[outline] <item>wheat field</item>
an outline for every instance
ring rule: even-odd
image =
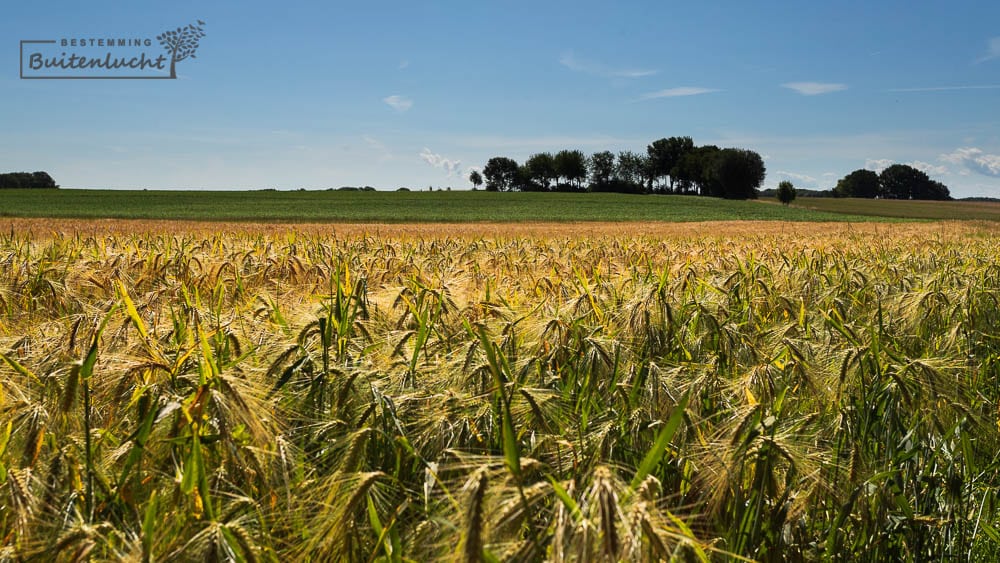
[[[775,561],[994,560],[1000,556],[1000,435],[1000,231],[994,224],[794,224],[790,223],[266,226],[128,221],[82,222],[7,219],[0,227],[0,559],[76,561]]]

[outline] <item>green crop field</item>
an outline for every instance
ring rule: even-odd
[[[423,192],[289,191],[145,191],[63,190],[0,190],[0,216],[17,217],[101,218],[276,222],[356,222],[403,223],[419,222],[654,221],[770,220],[807,221],[848,221],[871,220],[860,216],[780,206],[758,201],[731,201],[691,196],[649,196],[597,193],[494,193],[481,191]]]

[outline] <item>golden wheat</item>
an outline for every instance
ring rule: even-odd
[[[973,223],[829,225],[757,224],[661,225],[264,226],[110,222],[87,223],[6,220],[0,239],[0,557],[15,559],[310,561],[544,560],[561,561],[940,559],[984,560],[1000,556],[998,421],[1000,390],[1000,240],[995,226]]]

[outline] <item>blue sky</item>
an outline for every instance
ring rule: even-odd
[[[1000,2],[948,2],[559,2],[259,2],[166,2],[76,1],[22,2],[3,8],[0,29],[7,54],[0,61],[0,170],[47,170],[66,188],[321,188],[368,184],[381,188],[469,187],[466,173],[497,154],[522,160],[537,151],[643,150],[652,139],[688,135],[697,143],[749,148],[763,155],[768,171],[765,187],[786,179],[803,188],[827,188],[852,170],[898,162],[913,164],[950,187],[954,196],[1000,196]],[[196,58],[178,62],[178,80],[19,80],[19,40],[73,37],[150,36],[200,19],[207,23]]]

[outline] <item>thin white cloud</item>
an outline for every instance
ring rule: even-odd
[[[639,78],[652,75],[657,74],[658,70],[648,69],[615,68],[605,64],[597,62],[583,60],[576,58],[572,52],[564,53],[560,58],[559,63],[563,66],[574,71],[598,76],[614,78]]]
[[[400,70],[406,69],[410,65],[410,61],[406,59],[402,59],[397,67],[399,71]]]
[[[1000,37],[993,37],[988,41],[986,54],[979,58],[976,62],[979,63],[985,62],[990,60],[1000,58]]]
[[[985,90],[1000,89],[1000,84],[994,84],[992,85],[970,85],[950,86],[928,87],[900,88],[889,89],[888,92],[938,92],[951,91],[974,90]]]
[[[443,169],[449,177],[454,176],[461,166],[461,161],[448,159],[439,154],[435,153],[425,146],[419,155],[422,160],[434,167]]]
[[[788,180],[811,186],[814,186],[818,184],[817,180],[812,176],[780,170],[775,171],[775,175],[784,180]]]
[[[694,96],[718,92],[722,91],[718,89],[699,87],[675,87],[641,95],[639,100],[647,100],[664,98]]]
[[[792,82],[780,85],[785,88],[790,89],[802,95],[810,96],[826,94],[834,92],[846,90],[848,85],[837,83],[802,82]]]
[[[369,135],[363,135],[362,138],[369,146],[375,149],[382,151],[386,150],[385,145],[377,139]]]
[[[930,175],[943,175],[949,173],[948,167],[935,165],[921,161],[912,161],[909,165]]]
[[[865,163],[865,169],[873,171],[877,173],[881,173],[885,169],[894,164],[895,164],[895,161],[888,159],[867,159]]]
[[[408,111],[413,105],[412,100],[400,95],[392,95],[382,99],[382,101],[397,111],[401,113]]]
[[[379,154],[382,161],[389,160],[393,158],[391,151],[381,141],[374,137],[369,135],[363,135],[362,138],[366,145],[372,149],[372,151]]]
[[[986,176],[995,177],[1000,177],[1000,155],[989,154],[981,149],[974,147],[966,147],[957,149],[951,153],[940,155],[941,160],[965,167],[967,169]]]

